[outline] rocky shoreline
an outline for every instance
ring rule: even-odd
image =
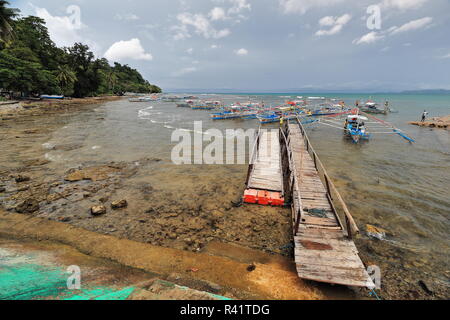
[[[242,206],[239,201],[245,179],[246,167],[223,168],[224,173],[220,180],[207,178],[216,174],[214,168],[197,166],[177,168],[159,158],[147,157],[124,162],[103,162],[89,159],[71,168],[63,170],[44,157],[49,150],[76,150],[82,147],[76,143],[68,144],[64,142],[43,148],[50,138],[52,132],[74,121],[70,114],[79,111],[91,112],[98,103],[118,99],[114,97],[91,100],[92,105],[86,101],[68,101],[62,104],[42,102],[40,106],[2,115],[3,119],[0,123],[0,136],[8,152],[0,156],[0,207],[13,217],[18,214],[27,219],[49,220],[64,223],[80,230],[87,230],[99,235],[111,236],[117,239],[124,239],[163,249],[172,249],[193,254],[222,254],[217,250],[212,253],[211,247],[214,243],[235,244],[243,248],[250,248],[276,256],[292,258],[290,214],[290,210],[266,207]],[[383,299],[437,299],[446,297],[445,284],[434,281],[432,276],[420,274],[415,266],[401,266],[402,256],[415,254],[405,249],[393,249],[386,241],[362,236],[356,242],[365,263],[380,265],[385,280],[382,291]],[[357,298],[369,298],[367,290],[359,290]],[[242,173],[242,180],[227,177],[227,170],[235,176]],[[352,292],[345,291],[345,298],[355,298]],[[183,181],[173,181],[177,175],[183,175]],[[417,267],[421,268],[427,263],[419,261]],[[244,260],[247,253],[237,255]],[[92,114],[93,120],[98,118],[98,114]],[[47,237],[43,228],[40,235]],[[246,261],[248,267],[253,261]]]
[[[84,107],[89,107],[93,105],[121,99],[121,97],[115,96],[104,96],[98,97],[77,99],[51,100],[33,101],[35,100],[13,101],[8,101],[0,102],[0,120],[10,120],[20,116],[30,116],[47,115],[64,112],[74,112],[79,111]]]
[[[414,122],[409,122],[409,124],[418,126],[423,127],[434,128],[449,129],[450,127],[450,115],[446,116],[437,118],[433,118],[429,120],[422,122],[418,121]]]

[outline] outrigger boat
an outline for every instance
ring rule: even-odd
[[[359,107],[361,111],[368,113],[375,114],[388,114],[390,111],[388,104],[389,103],[386,103],[384,108],[381,108],[377,103],[372,101],[368,101],[364,106]]]
[[[42,95],[41,94],[40,99],[44,99],[59,100],[63,100],[65,98],[64,95]]]
[[[192,105],[191,109],[192,108],[194,110],[212,110],[217,109],[223,107],[223,103],[220,101],[206,101],[196,104]]]
[[[187,108],[191,108],[194,103],[195,103],[194,100],[187,100],[183,103],[179,103],[178,102],[177,107]]]
[[[354,143],[358,143],[362,140],[366,140],[370,139],[370,133],[369,135],[365,126],[365,121],[368,121],[368,119],[369,118],[358,115],[351,115],[347,117],[344,127],[345,133],[347,136],[351,137]]]
[[[237,119],[242,117],[242,113],[230,111],[223,111],[223,112],[211,114],[211,118],[214,120],[218,120],[233,119]]]
[[[295,119],[299,116],[300,113],[294,112],[281,114],[276,112],[272,112],[274,113],[267,114],[257,115],[257,119],[259,120],[261,124],[266,124],[278,122]]]
[[[139,97],[137,98],[131,98],[130,97],[129,102],[149,102],[154,101],[156,100],[150,97]]]
[[[239,104],[238,104],[223,108],[223,111],[221,112],[211,114],[211,118],[214,120],[238,119],[253,119],[257,117],[258,111],[252,107],[254,106],[249,104],[250,105],[243,106]]]
[[[275,113],[271,113],[269,114],[262,114],[257,116],[257,118],[260,122],[262,124],[267,124],[272,123],[279,122],[282,116]]]
[[[191,106],[191,109],[194,110],[211,110],[215,109],[215,107],[210,105],[199,104]]]
[[[162,100],[166,102],[174,102],[179,101],[184,99],[184,97],[176,96],[165,96],[161,98],[163,99]]]

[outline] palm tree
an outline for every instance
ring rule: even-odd
[[[0,0],[0,43],[6,43],[12,40],[13,36],[13,29],[12,25],[14,20],[18,15],[19,11],[20,10],[12,8],[8,8],[9,2],[4,0]]]
[[[74,71],[67,65],[63,65],[58,67],[58,69],[56,77],[60,85],[60,87],[63,91],[67,91],[77,80],[77,77]]]
[[[107,79],[108,85],[108,91],[114,93],[115,88],[116,84],[117,86],[118,78],[114,71],[110,71],[108,74],[108,81]]]

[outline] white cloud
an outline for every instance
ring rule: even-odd
[[[194,50],[193,48],[190,48],[185,51],[189,54],[192,54]]]
[[[327,30],[321,29],[316,32],[316,36],[320,36],[333,35],[340,33],[342,29],[351,19],[352,18],[350,14],[345,14],[339,17],[326,16],[319,20],[319,25],[323,27],[332,27]]]
[[[243,48],[240,49],[235,51],[235,54],[241,56],[249,55],[247,54],[249,53],[247,49]]]
[[[401,10],[416,9],[417,9],[423,6],[429,0],[383,0],[380,4],[382,7],[387,8],[392,8]]]
[[[305,14],[308,10],[319,7],[327,7],[346,1],[344,0],[279,0],[279,2],[285,14],[295,13]]]
[[[215,7],[207,13],[191,13],[186,11],[177,15],[178,25],[171,27],[171,30],[175,32],[174,37],[175,40],[183,40],[191,37],[190,28],[193,28],[195,33],[207,38],[213,38],[218,39],[229,36],[232,32],[227,28],[217,30],[212,23],[218,21],[230,21],[234,24],[240,23],[241,19],[245,19],[247,17],[242,12],[251,10],[251,6],[247,1],[249,0],[212,0],[216,3],[220,3],[224,5],[228,3],[230,5],[227,9],[223,7]]]
[[[134,38],[128,41],[119,41],[113,44],[106,52],[104,56],[107,59],[111,61],[119,61],[127,59],[140,60],[144,60],[148,61],[153,60],[153,56],[149,53],[146,53],[144,49],[141,44],[140,39]]]
[[[187,67],[185,68],[184,68],[172,73],[172,76],[175,77],[180,77],[190,73],[196,72],[197,70],[197,68],[195,67]]]
[[[331,26],[335,24],[335,18],[331,16],[326,16],[319,20],[319,25],[322,26]]]
[[[433,18],[429,17],[425,17],[425,18],[414,20],[409,22],[405,24],[400,27],[391,27],[390,31],[392,35],[405,32],[416,30],[424,28],[430,24],[433,20]]]
[[[212,49],[218,49],[219,47],[219,45],[214,44],[209,47]]]
[[[40,18],[45,20],[48,29],[52,39],[58,46],[72,46],[75,42],[79,42],[83,40],[78,31],[85,27],[81,22],[81,15],[78,16],[79,19],[74,19],[70,16],[54,16],[49,13],[47,9],[35,7],[36,16]],[[72,6],[72,12],[74,10],[79,12],[79,7]],[[71,13],[69,8],[67,13]]]
[[[385,37],[377,32],[373,31],[374,32],[370,32],[367,34],[358,39],[353,40],[353,44],[358,44],[356,45],[363,44],[371,44],[376,42],[384,38]]]
[[[131,21],[135,21],[140,19],[140,17],[134,14],[128,13],[130,14],[116,14],[115,19],[118,20]]]
[[[215,7],[210,11],[209,16],[210,17],[212,21],[220,20],[224,20],[227,18],[226,13],[224,9],[220,7]]]
[[[193,14],[186,12],[178,15],[177,18],[181,25],[182,26],[175,26],[173,29],[177,31],[177,32],[174,38],[176,40],[184,39],[190,37],[188,26],[192,26],[197,34],[201,35],[205,38],[213,38],[217,39],[222,38],[227,36],[231,33],[229,29],[216,30],[211,24],[209,20],[202,14]]]
[[[232,6],[228,11],[229,14],[238,14],[245,10],[251,10],[251,5],[246,1],[248,0],[229,0],[232,4]]]

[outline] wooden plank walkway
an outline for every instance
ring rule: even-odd
[[[254,189],[281,192],[282,190],[282,177],[280,157],[280,146],[279,131],[270,130],[272,131],[263,130],[260,137],[259,146],[255,160],[253,164],[253,169],[250,176],[248,186],[249,189]]]
[[[246,187],[243,198],[243,202],[255,204],[277,206],[283,206],[285,203],[283,185],[283,180],[280,147],[280,132],[277,130],[263,130],[259,129],[251,158],[247,180]]]
[[[332,199],[332,190],[338,193],[325,171],[325,182],[323,184],[318,168],[325,170],[316,155],[303,131],[301,124],[297,121],[289,121],[283,132],[286,140],[289,162],[290,175],[292,183],[292,205],[295,247],[295,260],[298,274],[300,278],[310,280],[335,284],[360,287],[366,287],[374,285],[359,256],[358,251],[351,237],[357,228],[347,208],[343,203],[346,211],[345,220],[347,224],[343,225],[335,208]],[[343,202],[339,194],[338,199]]]

